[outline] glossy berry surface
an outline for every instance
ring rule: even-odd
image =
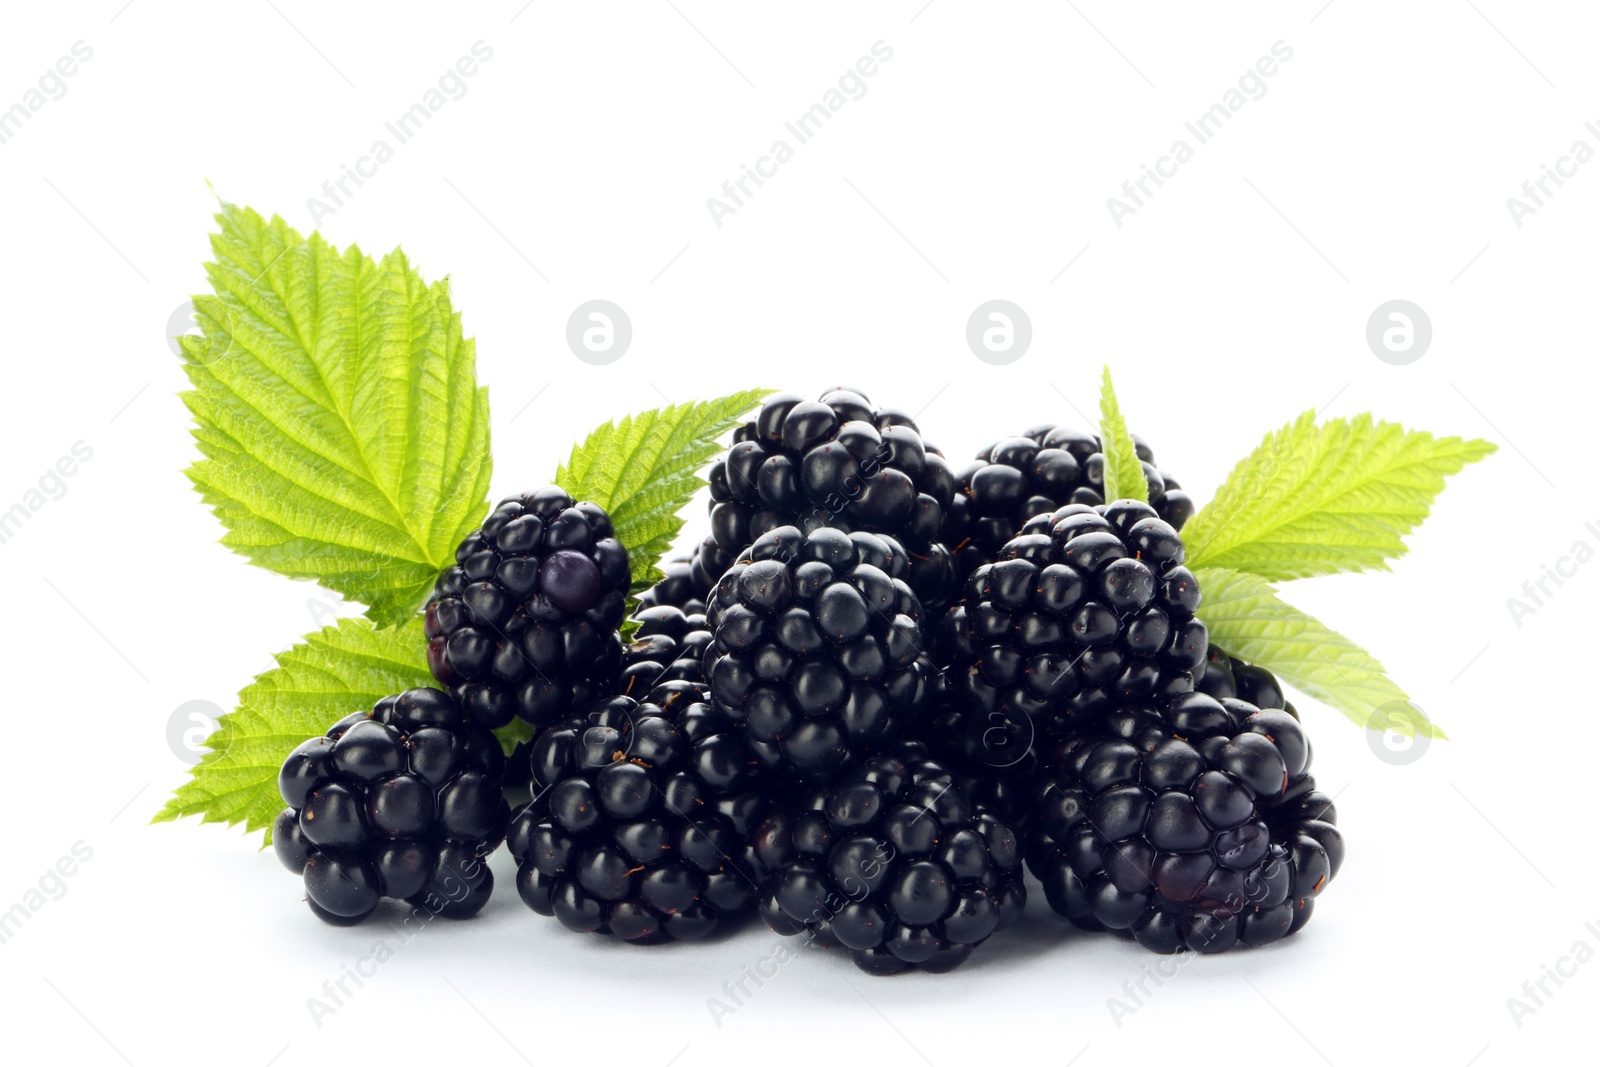
[[[1044,424],[1030,428],[1022,434],[995,441],[956,474],[956,491],[947,510],[941,538],[954,556],[957,575],[962,580],[980,565],[993,561],[1031,518],[1048,514],[1067,504],[1099,505],[1104,503],[1104,457],[1099,436],[1069,427]],[[1194,502],[1171,475],[1158,469],[1150,447],[1135,436],[1135,449],[1144,468],[1150,501],[1157,515],[1176,529],[1181,529],[1194,510]]]
[[[1193,692],[1171,698],[1163,707],[1121,708],[1098,729],[1059,743],[1038,778],[1027,865],[1041,881],[1051,908],[1084,928],[1110,930],[1156,952],[1215,952],[1279,940],[1301,929],[1311,916],[1314,901],[1339,870],[1345,850],[1331,799],[1318,792],[1309,771],[1312,749],[1297,719],[1284,708],[1261,708],[1238,699]]]
[[[754,825],[764,812],[768,794],[754,789],[758,768],[745,743],[693,682],[668,682],[642,700],[618,695],[541,732],[530,749],[536,799],[514,817],[507,842],[518,865],[518,890],[528,907],[579,932],[607,934],[634,943],[703,939],[753,906],[761,875],[751,849]]]
[[[1014,831],[994,815],[975,809],[962,795],[947,769],[930,759],[924,746],[910,743],[861,763],[831,784],[811,791],[797,806],[772,814],[758,831],[755,851],[770,875],[761,903],[762,914],[775,931],[786,935],[805,934],[845,948],[860,968],[874,974],[891,974],[910,968],[944,972],[962,964],[976,946],[1020,915],[1026,900],[1020,844]]]
[[[470,719],[497,728],[517,717],[540,727],[610,692],[622,654],[618,631],[631,578],[627,551],[614,537],[610,517],[595,504],[576,502],[558,487],[548,487],[502,501],[480,527],[458,546],[456,564],[441,574],[425,612],[429,667],[435,678],[455,696]]]
[[[287,808],[277,817],[273,832],[274,851],[287,869],[303,877],[307,898],[315,915],[339,925],[360,922],[386,897],[404,899],[435,914],[464,918],[476,913],[490,897],[493,881],[485,860],[503,839],[510,812],[501,792],[504,761],[499,742],[488,730],[468,722],[453,699],[437,689],[419,688],[378,701],[371,713],[356,713],[293,750],[279,771],[279,789]]]
[[[876,408],[860,391],[834,388],[813,401],[791,392],[767,397],[754,420],[737,430],[732,448],[717,461],[710,474],[712,538],[700,549],[698,570],[705,592],[745,548],[771,530],[791,525],[806,533],[822,527],[891,535],[909,552],[909,583],[929,605],[940,606],[954,590],[954,573],[939,536],[956,484],[941,454],[923,439],[914,421],[901,411]]]
[[[907,562],[904,550],[891,538],[824,527],[805,534],[795,527],[780,527],[762,535],[719,582],[711,596],[707,619],[714,636],[705,653],[704,670],[714,701],[748,737],[756,754],[769,766],[813,778],[835,773],[873,745],[898,740],[924,713],[931,699],[932,667],[922,655],[921,607],[906,581]]]

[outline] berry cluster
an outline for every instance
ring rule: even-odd
[[[419,688],[379,700],[370,713],[353,713],[321,736],[298,745],[279,771],[279,789],[286,806],[274,825],[274,848],[284,867],[302,876],[310,909],[328,922],[350,924],[366,919],[384,897],[404,899],[450,918],[474,915],[488,900],[494,882],[485,860],[504,837],[510,810],[500,790],[504,760],[498,740],[487,730],[468,722],[454,701],[440,690]]]
[[[761,874],[749,843],[765,797],[752,791],[755,762],[723,718],[692,684],[667,684],[640,701],[628,696],[614,697],[541,733],[531,751],[536,799],[516,816],[509,835],[509,848],[518,865],[517,889],[530,908],[580,932],[607,933],[627,941],[698,940],[714,932],[724,918],[753,906]]]
[[[757,915],[779,933],[839,948],[870,974],[951,970],[1023,911],[1029,872],[1054,910],[1080,928],[1109,931],[1158,952],[1212,952],[1278,940],[1300,929],[1344,858],[1332,802],[1315,789],[1308,737],[1273,674],[1210,646],[1180,531],[1195,505],[1139,440],[1149,501],[1107,500],[1101,438],[1057,425],[998,440],[956,473],[903,412],[875,407],[859,390],[833,389],[814,401],[786,393],[769,397],[711,469],[710,534],[687,555],[670,559],[627,617],[631,561],[606,510],[550,487],[504,501],[462,544],[426,606],[427,661],[440,686],[391,697],[295,750],[283,767],[277,853],[303,879],[313,911],[333,923],[364,919],[384,896],[440,902],[441,914],[471,915],[493,885],[484,858],[505,838],[525,905],[570,929],[639,944],[700,939]],[[489,730],[512,725],[509,757]],[[501,790],[526,790],[513,818]]]
[[[506,500],[457,548],[457,563],[441,575],[425,612],[429,665],[434,677],[451,691],[471,718],[490,727],[502,727],[518,716],[537,727],[588,705],[608,692],[622,657],[618,633],[631,580],[627,550],[614,538],[610,517],[593,503],[577,503],[560,488],[548,487]]]
[[[993,443],[957,474],[957,491],[946,513],[943,538],[954,554],[958,574],[963,578],[985,562],[992,561],[1028,520],[1068,504],[1103,505],[1105,461],[1099,436],[1066,426],[1042,425]],[[1161,518],[1179,530],[1194,511],[1193,500],[1182,490],[1174,476],[1156,468],[1153,450],[1135,435],[1134,445],[1145,472],[1149,500]]]
[[[765,763],[813,779],[836,771],[869,747],[898,739],[926,706],[929,670],[922,654],[921,606],[904,579],[908,566],[904,550],[891,538],[824,527],[807,534],[787,525],[762,534],[729,570],[713,591],[707,617],[713,636],[705,653],[704,670],[717,705],[733,716]]]

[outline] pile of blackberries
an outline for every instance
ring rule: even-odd
[[[776,931],[842,949],[870,974],[950,970],[1023,911],[1028,871],[1053,909],[1080,928],[1109,931],[1158,952],[1212,952],[1275,941],[1299,930],[1344,857],[1332,801],[1315,789],[1308,738],[1273,675],[1210,646],[1180,531],[1195,505],[1139,440],[1150,503],[1103,499],[1105,458],[1094,434],[1043,425],[993,444],[956,471],[906,415],[838,388],[813,401],[789,393],[771,396],[711,469],[711,534],[688,556],[672,559],[625,623],[630,561],[605,511],[551,487],[504,501],[462,545],[425,609],[429,664],[441,686],[389,697],[294,750],[279,777],[286,809],[275,827],[277,855],[303,878],[312,911],[334,923],[360,922],[390,896],[454,917],[476,913],[493,888],[485,857],[507,839],[524,903],[572,929],[642,943],[703,939],[757,914]],[[492,730],[517,719],[532,733],[506,760]],[[512,816],[501,790],[530,796]]]

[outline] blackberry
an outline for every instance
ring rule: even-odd
[[[631,580],[627,550],[614,538],[611,520],[603,509],[592,503],[578,503],[556,486],[505,499],[457,549],[457,563],[440,575],[425,614],[429,666],[435,678],[455,696],[471,719],[489,727],[502,727],[518,715],[538,728],[609,693],[621,662],[620,625]]]
[[[712,579],[751,543],[778,527],[794,526],[806,532],[823,527],[891,535],[908,551],[911,564],[909,582],[928,605],[941,606],[956,588],[949,554],[938,539],[956,484],[942,454],[924,441],[913,419],[901,411],[875,408],[858,390],[834,389],[813,402],[789,392],[767,397],[755,419],[736,431],[731,449],[715,463],[710,474],[712,538],[701,548],[700,573]]]
[[[971,766],[1009,767],[1017,754],[1091,725],[1106,712],[1129,702],[1165,698],[1191,691],[1206,662],[1206,627],[1194,614],[1201,596],[1193,574],[1183,566],[1184,546],[1176,531],[1145,503],[1121,500],[1105,506],[1069,505],[1030,520],[993,563],[982,564],[968,579],[965,600],[946,611],[938,627],[938,654],[960,712],[951,724],[955,748]]]
[[[703,682],[702,659],[713,638],[703,608],[691,615],[676,606],[663,605],[640,608],[631,618],[636,625],[629,644],[624,647],[621,692],[628,695],[647,693],[662,681],[680,681]]]
[[[957,577],[964,578],[983,563],[992,561],[1029,519],[1068,504],[1104,504],[1104,459],[1099,436],[1070,428],[1046,424],[1031,428],[1019,435],[998,440],[978,453],[974,461],[956,474],[957,490],[947,510],[941,539],[954,555]],[[1150,500],[1160,518],[1179,530],[1194,511],[1194,503],[1172,475],[1158,469],[1149,445],[1134,436],[1135,447],[1144,468]]]
[[[1318,792],[1310,773],[1311,747],[1296,718],[1285,708],[1260,708],[1241,700],[1193,692],[1173,697],[1161,710],[1149,705],[1124,707],[1108,717],[1101,729],[1062,742],[1052,754],[1037,786],[1036,812],[1028,843],[1028,866],[1041,881],[1051,907],[1081,927],[1111,930],[1157,952],[1213,952],[1276,941],[1301,929],[1311,916],[1313,901],[1341,867],[1344,849],[1331,799]]]
[[[664,577],[638,596],[636,605],[640,609],[667,606],[675,607],[687,614],[704,614],[704,595],[716,582],[712,580],[701,589],[694,573],[696,553],[675,555],[659,564]]]
[[[327,732],[298,746],[284,762],[277,782],[287,808],[276,819],[272,838],[277,856],[287,869],[302,876],[311,911],[328,922],[345,926],[370,916],[382,897],[405,899],[436,914],[459,918],[475,914],[489,898],[494,883],[485,859],[503,840],[510,811],[500,789],[504,760],[498,740],[486,729],[468,722],[455,702],[439,689],[419,688],[379,700],[370,713],[356,713],[342,720]]]
[[[848,948],[858,966],[873,974],[891,974],[911,967],[944,972],[964,962],[975,947],[1020,914],[1026,899],[1020,844],[1014,831],[994,815],[976,809],[964,798],[948,770],[928,757],[925,747],[913,742],[861,764],[831,786],[811,791],[796,808],[775,813],[759,828],[756,853],[771,873],[760,904],[762,915],[780,935],[807,933]]]
[[[512,822],[507,844],[518,864],[517,888],[528,907],[577,931],[608,934],[635,943],[702,939],[754,905],[761,874],[750,843],[768,798],[756,788],[757,766],[747,747],[699,686],[684,681],[661,685],[643,701],[618,695],[543,731],[533,744],[532,767],[537,796]]]
[[[714,701],[740,726],[760,758],[770,765],[806,777],[822,777],[839,769],[871,745],[895,741],[927,709],[933,684],[931,664],[922,657],[921,606],[905,580],[907,555],[891,537],[821,527],[807,534],[789,525],[763,533],[719,582],[712,594],[707,619],[713,634],[703,665]]]

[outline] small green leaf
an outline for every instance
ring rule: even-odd
[[[657,564],[683,526],[679,513],[706,482],[698,473],[719,449],[718,439],[771,390],[756,389],[715,399],[654,409],[600,426],[578,445],[556,475],[556,482],[576,499],[592,501],[609,511],[617,538],[629,551],[635,591],[643,590],[662,576]]]
[[[310,578],[369,607],[368,615],[383,625],[399,624],[415,610],[461,540],[486,513],[490,466],[487,392],[476,385],[474,348],[451,305],[447,282],[426,283],[398,249],[376,263],[353,246],[341,253],[315,233],[305,238],[276,216],[269,222],[251,209],[223,204],[206,271],[214,293],[193,298],[202,335],[179,340],[192,390],[182,396],[196,422],[193,432],[203,457],[189,468],[189,478],[228,530],[222,542],[256,564],[295,578]]]
[[[1126,499],[1148,502],[1149,485],[1119,406],[1108,365],[1103,370],[1100,404],[1101,416],[1100,432],[1104,458],[1104,495],[1107,502]]]
[[[1408,551],[1402,539],[1426,518],[1447,477],[1495,452],[1497,446],[1487,441],[1434,436],[1376,420],[1369,414],[1316,424],[1310,411],[1274,433],[1269,433],[1257,449],[1237,465],[1212,502],[1191,519],[1183,531],[1190,567],[1223,567],[1257,574],[1272,580],[1285,580],[1339,572],[1389,568],[1386,562]]]
[[[288,753],[301,742],[325,732],[334,722],[356,711],[369,710],[380,697],[434,684],[425,661],[426,640],[419,615],[401,626],[378,630],[366,619],[342,619],[276,656],[278,666],[262,674],[240,693],[238,708],[220,719],[218,728],[205,743],[210,750],[152,821],[157,823],[199,814],[201,822],[243,823],[247,833],[264,829],[264,844],[270,844],[272,822],[284,807],[277,785],[277,773]]]
[[[1210,640],[1233,656],[1264,667],[1306,694],[1338,709],[1360,726],[1445,739],[1445,732],[1427,719],[1402,689],[1391,680],[1377,660],[1353,642],[1281,600],[1272,584],[1259,576],[1221,568],[1195,569],[1196,580],[1204,596],[1198,614],[1206,625]]]

